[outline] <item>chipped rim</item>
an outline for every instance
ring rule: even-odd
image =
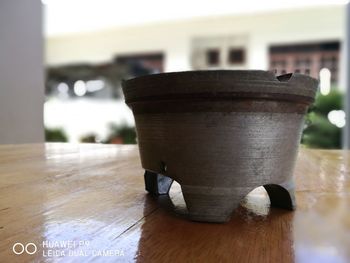
[[[153,74],[134,78],[122,82],[123,91],[127,105],[137,102],[145,102],[174,100],[189,101],[193,99],[210,100],[254,99],[281,100],[309,104],[313,102],[315,97],[318,85],[318,80],[305,75],[294,73],[290,73],[278,76],[269,71],[255,70],[205,70],[201,71],[190,71],[176,72]]]

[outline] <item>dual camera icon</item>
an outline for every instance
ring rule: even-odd
[[[20,255],[24,253],[25,252],[30,255],[35,254],[37,251],[37,246],[33,243],[28,243],[24,245],[25,244],[19,243],[15,243],[12,248],[14,254]]]

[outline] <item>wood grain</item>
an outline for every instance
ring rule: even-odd
[[[205,262],[350,262],[350,151],[326,151],[301,149],[295,171],[297,210],[292,212],[269,207],[268,197],[262,188],[258,188],[249,194],[228,223],[222,224],[194,223],[186,219],[186,209],[178,184],[172,187],[170,195],[154,198],[144,192],[143,175],[136,146],[120,146],[81,144],[37,144],[33,145],[8,145],[0,146],[0,262]],[[13,253],[12,246],[18,242],[25,244],[31,242],[37,245],[38,251],[32,255],[25,254],[17,255]],[[69,248],[60,246],[56,249],[61,256],[48,256],[49,248],[43,246],[43,242],[74,241],[77,246]]]

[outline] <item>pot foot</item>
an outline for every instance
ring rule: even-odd
[[[294,182],[292,181],[287,181],[287,182],[279,184],[272,184],[264,185],[264,187],[268,194],[270,199],[271,206],[285,209],[290,210],[295,210],[296,206],[295,195],[295,189]]]
[[[196,221],[206,222],[221,223],[229,221],[232,213],[234,209],[238,207],[241,201],[246,193],[246,189],[233,189],[221,187],[214,187],[197,186],[181,185],[182,191],[189,215],[189,219]]]
[[[151,172],[146,170],[144,176],[145,184],[145,188],[150,194],[155,195],[159,195],[168,194],[172,183],[173,183],[173,179],[170,178],[163,175]]]

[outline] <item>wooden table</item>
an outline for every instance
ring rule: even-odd
[[[186,220],[186,210],[179,185],[173,185],[170,195],[154,198],[145,193],[137,146],[124,146],[81,144],[34,144],[36,145],[0,146],[0,262],[131,262],[275,262],[350,262],[350,152],[301,149],[295,173],[297,189],[297,211],[291,212],[269,207],[269,199],[260,187],[249,194],[243,204],[236,211],[231,221],[225,224],[196,223]]]

